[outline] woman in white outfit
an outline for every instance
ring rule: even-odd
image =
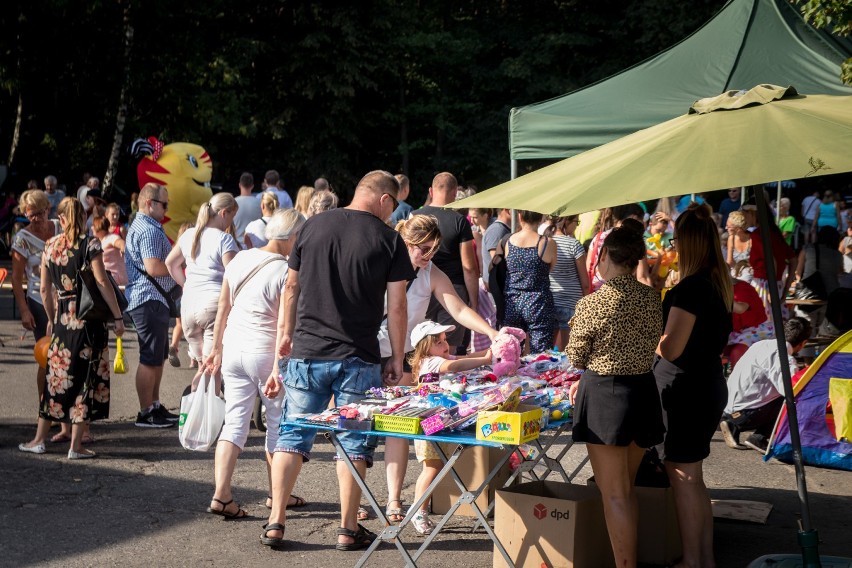
[[[407,329],[405,335],[405,350],[406,354],[403,377],[399,385],[414,385],[408,360],[413,348],[410,337],[414,327],[426,320],[426,312],[432,295],[460,325],[493,339],[499,334],[479,314],[464,303],[458,295],[446,274],[433,264],[431,259],[439,247],[441,238],[436,218],[428,215],[416,215],[395,225],[406,244],[412,265],[416,272],[416,277],[409,285],[406,292],[408,317]],[[391,522],[400,522],[404,517],[400,497],[407,466],[409,451],[408,439],[387,438],[385,442],[386,473],[389,498],[386,513]],[[383,358],[391,357],[391,348],[385,319],[379,331],[380,350]]]
[[[271,191],[266,191],[260,196],[262,217],[261,218],[251,222],[246,226],[244,240],[244,244],[247,249],[261,247],[267,244],[267,240],[265,236],[266,227],[271,217],[278,207],[278,199],[275,193]]]
[[[188,342],[190,358],[200,363],[210,352],[213,342],[213,330],[225,268],[239,250],[233,235],[232,225],[238,206],[233,196],[228,193],[218,193],[200,208],[195,227],[187,229],[178,239],[165,262],[170,274],[177,284],[181,285],[184,291],[181,301],[181,319],[184,336]],[[185,263],[186,269],[181,268]]]
[[[214,374],[221,370],[227,389],[225,422],[217,446],[215,457],[215,491],[208,512],[229,518],[241,518],[247,514],[233,501],[231,482],[237,459],[246,442],[256,398],[260,396],[265,409],[269,426],[266,433],[267,473],[278,436],[277,426],[281,419],[283,396],[279,396],[277,345],[283,328],[285,303],[281,301],[288,272],[287,257],[305,220],[295,209],[277,210],[267,223],[265,236],[268,242],[264,247],[241,251],[227,267],[219,299],[212,351],[205,364],[207,371]],[[303,499],[292,495],[290,506],[301,506],[305,504]]]

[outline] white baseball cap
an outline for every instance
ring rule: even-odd
[[[421,340],[428,336],[455,330],[455,325],[442,325],[430,320],[427,320],[415,326],[411,333],[411,340],[412,346],[416,346]]]

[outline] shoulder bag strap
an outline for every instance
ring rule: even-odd
[[[279,255],[274,256],[276,257],[269,258],[262,262],[253,269],[240,283],[235,290],[233,295],[232,302],[232,306],[235,301],[237,296],[247,282],[261,270],[265,266],[275,261],[282,260],[286,260],[283,256]]]

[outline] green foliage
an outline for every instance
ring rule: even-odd
[[[819,29],[823,29],[839,36],[847,37],[852,33],[852,0],[792,0],[794,4],[798,5],[805,19],[815,27]],[[848,58],[842,65],[841,72],[841,80],[846,84],[852,85],[852,58]]]
[[[191,3],[162,0],[136,1],[131,11],[134,40],[125,142],[153,135],[166,142],[188,141],[204,145],[214,160],[214,182],[233,189],[242,170],[259,176],[268,168],[278,169],[291,190],[320,176],[328,177],[344,198],[364,172],[377,168],[406,173],[412,178],[413,202],[418,204],[436,171],[451,170],[464,183],[485,187],[508,178],[507,123],[509,109],[566,93],[607,76],[663,50],[695,30],[723,5],[725,0],[694,0],[686,4],[659,0],[432,0],[365,0],[361,2],[257,0],[250,2],[219,0]],[[0,148],[8,148],[19,92],[25,113],[16,161],[17,191],[27,180],[53,173],[72,190],[84,170],[101,177],[109,159],[124,68],[122,6],[114,0],[80,3],[67,0],[9,1],[4,10],[18,16],[0,18]],[[126,189],[136,185],[134,160],[124,155],[114,183]]]

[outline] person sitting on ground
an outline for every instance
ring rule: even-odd
[[[453,332],[455,325],[441,325],[427,319],[415,327],[411,334],[411,342],[414,346],[414,351],[410,359],[413,376],[418,377],[421,383],[437,382],[441,374],[462,372],[493,363],[491,349],[462,356],[454,356],[450,354],[450,347],[446,338],[446,332]],[[424,466],[416,482],[414,499],[415,503],[421,498],[443,467],[443,462],[430,441],[414,440],[415,453],[419,462]],[[422,535],[429,535],[435,527],[428,515],[429,504],[427,499],[411,520],[415,530]],[[452,444],[447,444],[443,447],[445,453],[452,453]]]
[[[757,342],[749,348],[737,364],[728,380],[728,398],[720,425],[726,445],[734,449],[744,449],[748,447],[763,453],[767,450],[769,438],[784,401],[781,365],[776,338]],[[791,375],[796,372],[797,366],[794,355],[802,349],[811,334],[811,324],[804,318],[794,316],[784,324],[784,332]],[[755,430],[741,445],[739,438],[741,431]]]
[[[773,325],[768,319],[764,310],[761,298],[749,282],[751,275],[751,270],[747,261],[739,261],[732,272],[735,279],[733,283],[734,301],[732,316],[733,330],[729,336],[728,344],[722,354],[728,357],[731,368],[735,366],[737,362],[751,345],[759,341],[775,337]]]

